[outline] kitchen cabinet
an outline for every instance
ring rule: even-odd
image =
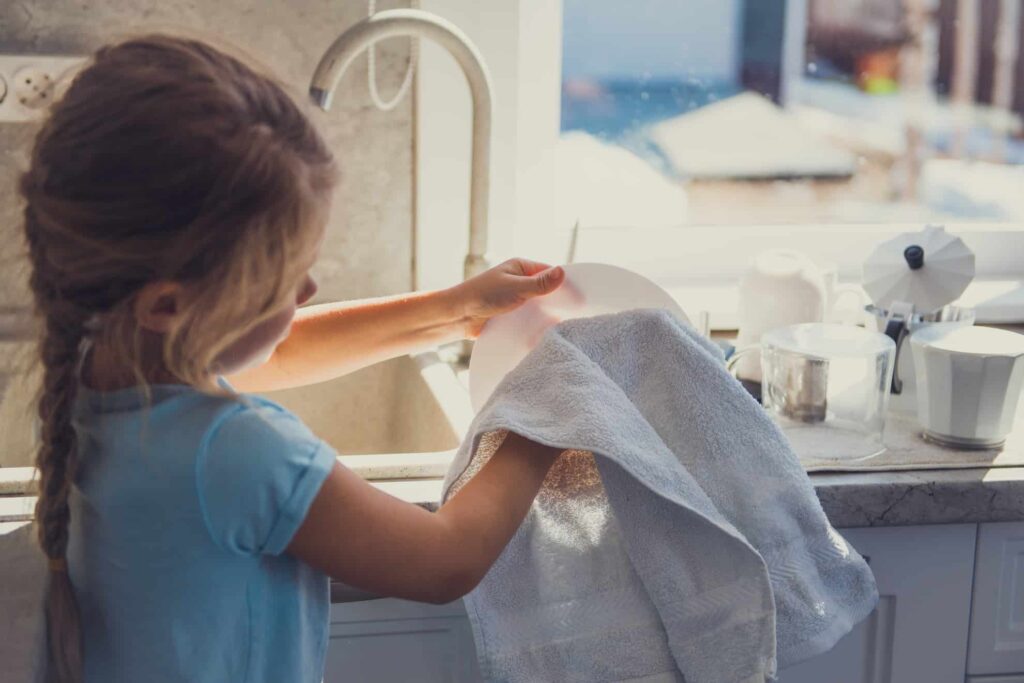
[[[1024,524],[981,524],[974,524],[844,529],[843,536],[869,560],[879,588],[880,602],[876,610],[827,653],[780,672],[779,683],[1024,683],[1024,665],[1018,665],[1024,652]],[[477,665],[470,625],[461,602],[438,606],[389,599],[333,604],[325,683],[415,681],[422,683],[474,683],[482,680]],[[968,671],[968,641],[972,666]],[[999,608],[1006,601],[1011,607]]]
[[[976,525],[949,525],[841,530],[845,538],[867,558],[874,572],[880,595],[879,605],[870,617],[857,626],[830,651],[779,673],[779,683],[957,683],[965,680],[973,571],[975,562]]]
[[[1024,632],[1024,522],[982,524],[979,528],[968,663],[968,672],[971,676],[994,674],[1018,674],[1012,680],[1024,683]]]
[[[333,604],[331,608],[330,638],[328,646],[324,683],[396,683],[410,681],[425,683],[476,683],[482,681],[477,666],[475,650],[469,621],[461,601],[439,606],[392,599],[381,599],[359,602]]]

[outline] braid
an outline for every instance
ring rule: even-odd
[[[47,261],[40,244],[29,238],[29,249],[34,266],[30,283],[38,309],[44,316],[44,329],[39,349],[43,372],[42,388],[38,403],[38,413],[41,423],[40,444],[36,460],[39,477],[39,494],[35,510],[38,542],[49,561],[50,570],[45,599],[47,657],[50,680],[68,683],[80,681],[82,669],[80,620],[76,601],[66,567],[70,514],[68,499],[77,460],[77,440],[72,421],[74,403],[78,385],[77,372],[79,348],[84,337],[87,314],[61,301],[51,286],[52,274],[43,266]],[[32,224],[35,219],[30,204],[25,211],[26,224]]]
[[[158,35],[129,40],[100,50],[86,67],[78,72],[39,130],[19,189],[24,201],[24,234],[31,266],[30,286],[42,328],[38,346],[44,376],[38,406],[42,432],[36,460],[40,491],[35,513],[38,541],[50,565],[46,602],[49,683],[76,683],[82,679],[82,640],[79,615],[66,564],[72,506],[68,499],[76,479],[79,451],[73,420],[80,348],[88,333],[146,392],[149,369],[203,388],[221,353],[250,329],[292,300],[314,240],[325,222],[336,171],[330,149],[300,109],[273,80],[254,71],[240,61],[195,41]],[[140,348],[141,329],[133,307],[143,287],[156,281],[185,284],[198,295],[182,306],[173,329],[152,337],[149,352]]]
[[[66,551],[68,511],[67,499],[75,464],[76,435],[72,425],[72,409],[77,387],[76,368],[79,346],[83,337],[83,321],[71,325],[51,314],[46,321],[46,329],[40,348],[44,370],[42,393],[39,400],[38,412],[41,422],[41,444],[37,459],[37,466],[40,472],[40,494],[35,516],[39,523],[39,543],[46,554],[54,560],[63,557]]]

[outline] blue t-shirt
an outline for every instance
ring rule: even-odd
[[[329,588],[327,576],[284,552],[335,461],[335,452],[285,409],[268,400],[246,394],[241,400],[205,395],[185,385],[155,385],[149,403],[137,388],[104,393],[80,390],[75,419],[79,442],[79,467],[72,493],[68,567],[81,613],[86,683],[318,682],[322,680],[328,634]]]

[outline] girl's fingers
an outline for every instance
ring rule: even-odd
[[[552,267],[548,264],[521,258],[513,258],[511,264],[514,270],[518,271],[519,275],[532,276]]]
[[[550,267],[531,277],[533,289],[539,294],[549,293],[558,287],[564,279],[564,270],[560,267]]]

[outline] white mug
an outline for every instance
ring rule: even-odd
[[[926,439],[955,448],[1000,448],[1013,427],[1019,397],[1024,386],[1024,335],[994,328],[932,325],[917,330],[909,337],[917,373],[918,390],[917,394],[918,418]]]
[[[835,305],[840,299],[856,293],[858,298],[857,311],[862,310],[863,293],[856,287],[838,284],[838,270],[833,266],[820,267],[808,256],[796,250],[776,249],[763,252],[756,257],[740,281],[739,290],[737,349],[760,343],[761,335],[770,330],[801,323],[822,322],[832,318]],[[734,370],[739,378],[760,382],[762,378],[760,360],[756,354],[748,354],[739,360]]]

